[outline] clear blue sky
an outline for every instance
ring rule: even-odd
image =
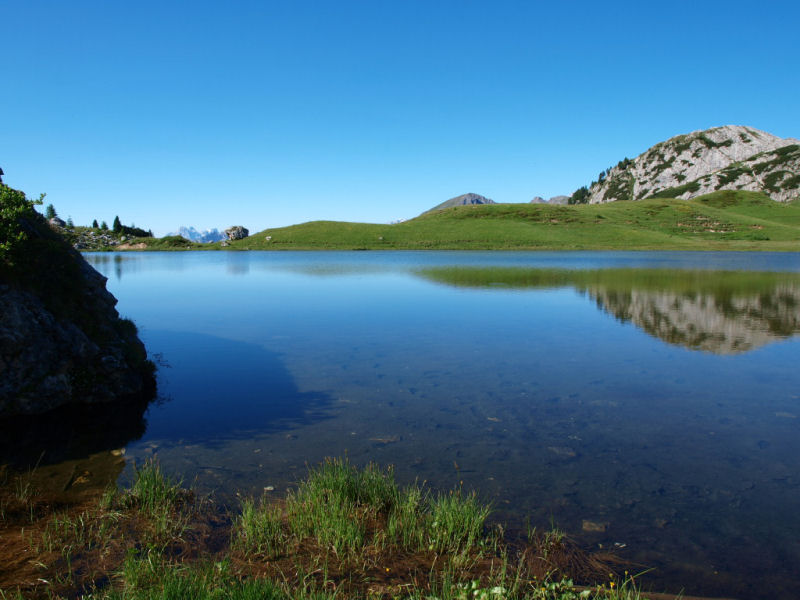
[[[140,2],[0,0],[0,160],[5,182],[33,196],[45,191],[61,216],[82,224],[115,218],[164,234],[182,224],[205,228],[242,224],[252,231],[318,219],[382,222],[411,217],[461,192],[476,192],[500,202],[527,202],[534,196],[567,195],[625,156],[632,157],[672,135],[725,124],[745,124],[785,137],[800,137],[800,7],[795,1],[630,3],[437,0],[287,2]]]

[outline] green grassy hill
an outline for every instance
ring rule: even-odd
[[[391,225],[318,221],[280,228],[268,229],[231,244],[232,249],[286,250],[309,249],[601,249],[720,250],[777,250],[800,251],[800,202],[777,203],[761,193],[740,191],[722,191],[690,200],[654,199],[593,205],[551,206],[544,204],[503,204],[459,206],[423,215],[402,223]],[[208,249],[220,246],[212,243]]]

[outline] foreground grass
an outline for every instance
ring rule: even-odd
[[[168,478],[154,461],[137,468],[135,482],[129,490],[109,490],[87,506],[43,510],[22,484],[3,498],[4,539],[15,537],[5,534],[22,527],[16,552],[28,553],[29,560],[18,563],[18,576],[0,580],[0,598],[54,598],[129,599],[162,598],[313,598],[526,599],[644,599],[632,576],[614,574],[613,560],[583,553],[558,532],[529,533],[526,540],[506,541],[501,528],[486,526],[490,509],[474,495],[455,490],[444,494],[432,494],[417,486],[398,488],[391,469],[383,470],[371,464],[360,470],[342,460],[329,460],[310,470],[308,477],[280,502],[245,498],[239,513],[222,519],[217,509]],[[575,587],[572,579],[580,579],[590,587]]]

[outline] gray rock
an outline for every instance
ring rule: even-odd
[[[151,364],[146,362],[146,352],[131,323],[120,320],[115,308],[116,300],[105,288],[106,279],[95,270],[76,252],[64,243],[64,251],[79,265],[76,275],[80,283],[70,301],[68,310],[62,307],[68,302],[53,302],[54,298],[42,295],[20,284],[0,280],[0,416],[42,413],[61,405],[75,403],[97,403],[142,398],[153,392],[154,382]]]
[[[223,232],[227,235],[228,239],[232,241],[247,238],[249,234],[249,230],[241,226],[233,226],[227,229]]]
[[[800,187],[797,183],[800,172],[800,141],[792,138],[782,138],[748,127],[729,125],[677,136],[657,144],[632,160],[622,161],[607,171],[601,181],[593,183],[589,190],[589,203],[601,203],[619,200],[636,200],[646,198],[658,193],[674,193],[674,198],[687,199],[719,190],[744,190],[764,192],[776,201],[788,201],[800,196]]]

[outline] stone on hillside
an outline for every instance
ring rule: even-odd
[[[223,232],[227,235],[228,239],[232,241],[247,238],[249,234],[249,230],[241,226],[233,226],[227,229]]]
[[[66,227],[66,222],[56,216],[57,217],[50,218],[48,222],[51,226],[55,227],[62,228]]]

